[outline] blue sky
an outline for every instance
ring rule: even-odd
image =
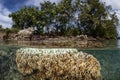
[[[8,17],[9,14],[16,11],[20,10],[22,7],[26,5],[27,6],[39,6],[40,3],[46,0],[0,0],[0,26],[1,24],[4,28],[8,27],[9,29],[12,25],[12,19]],[[61,0],[47,0],[49,1],[54,2],[58,2]]]
[[[44,1],[46,0],[0,0],[0,26],[1,24],[4,28],[9,27],[9,29],[12,25],[12,19],[8,17],[9,14],[15,11],[20,10],[23,6],[27,5],[25,6],[39,6],[39,3]],[[120,7],[119,0],[100,0],[106,2],[107,5],[112,5],[113,9],[120,9]],[[54,2],[58,2],[61,0],[47,0],[49,1]],[[120,10],[116,11],[118,14],[117,14],[120,19],[119,12],[120,14]]]

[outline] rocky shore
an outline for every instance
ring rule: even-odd
[[[8,39],[7,44],[13,45],[24,46],[30,46],[42,48],[61,48],[59,47],[64,48],[90,48],[103,47],[104,46],[101,41],[94,38],[90,38],[88,37],[84,39],[85,38],[81,38],[81,36],[78,36],[74,37],[76,36],[68,37],[62,37],[58,36],[60,37],[54,37],[42,36],[38,39],[40,40],[34,40],[38,38],[31,39],[33,40],[9,40]]]
[[[8,43],[13,44],[15,43],[15,45],[26,46],[34,46],[42,48],[57,48],[62,47],[66,48],[64,47],[75,48],[89,48],[94,47],[92,48],[97,47],[103,47],[103,45],[101,41],[95,38],[87,36],[87,35],[70,36],[51,36],[43,35],[45,36],[39,35],[37,35],[32,32],[34,32],[33,28],[30,28],[21,30],[17,33],[11,33],[7,34],[3,32],[0,32],[0,41],[6,41],[7,43],[8,45]]]

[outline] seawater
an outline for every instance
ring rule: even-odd
[[[119,40],[117,41],[106,41],[107,46],[106,46],[103,48],[97,48],[81,49],[77,49],[80,51],[81,51],[91,54],[100,62],[101,66],[101,71],[103,80],[120,80],[120,42]],[[0,80],[22,80],[22,75],[17,71],[16,70],[16,66],[13,64],[15,63],[13,59],[11,59],[11,57],[15,52],[15,51],[21,47],[17,46],[19,45],[15,46],[2,45],[4,44],[0,45]]]
[[[78,49],[81,51],[91,54],[96,58],[98,58],[96,59],[100,62],[101,68],[101,72],[103,80],[120,80],[120,40],[111,40],[109,41],[104,41],[104,43],[106,46],[102,48],[98,48],[84,49]]]
[[[96,58],[98,58],[96,59],[100,62],[101,66],[101,71],[103,80],[120,80],[120,49],[90,49],[92,50],[88,49],[90,50],[81,50],[87,53],[91,54]]]

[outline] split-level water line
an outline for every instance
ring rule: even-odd
[[[119,20],[118,23],[119,21],[117,28],[116,27],[117,35],[117,47],[120,48],[120,9],[114,9],[114,11],[115,11],[117,16]]]

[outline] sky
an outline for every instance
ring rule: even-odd
[[[11,28],[12,24],[13,23],[11,18],[8,17],[9,14],[16,11],[20,10],[22,7],[26,5],[27,6],[39,6],[39,3],[44,1],[46,0],[0,0],[0,25],[2,25],[5,29],[6,27]],[[120,19],[120,7],[119,0],[100,0],[107,3],[105,4],[108,5],[112,5],[113,11],[114,9],[117,13],[118,18]],[[47,0],[49,1],[54,2],[58,2],[61,0]]]

